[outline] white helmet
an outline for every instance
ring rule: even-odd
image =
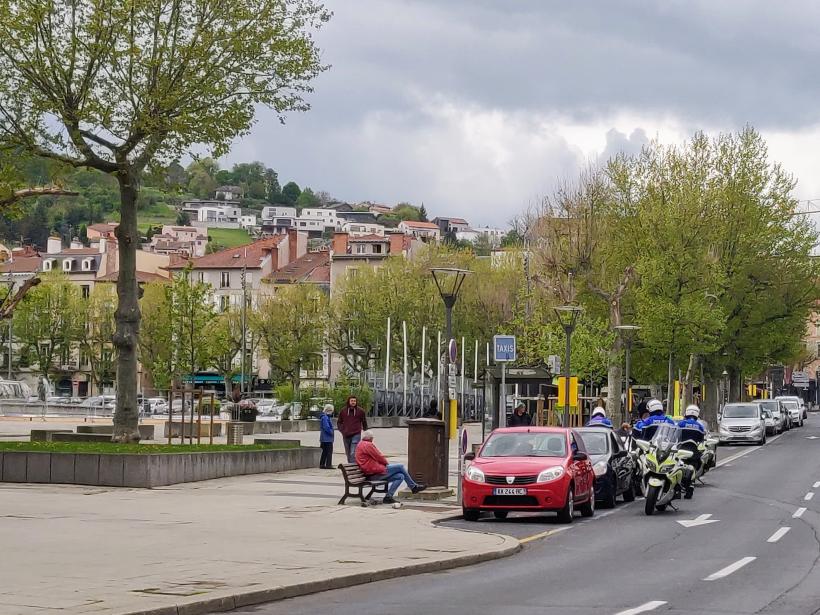
[[[591,417],[592,416],[599,416],[606,417],[606,412],[604,408],[599,406],[592,411]]]
[[[647,404],[647,409],[650,413],[659,412],[657,411],[663,412],[663,405],[660,401],[656,399],[651,399]]]
[[[684,416],[691,416],[697,418],[699,417],[700,411],[697,405],[693,404],[689,404],[685,410]]]

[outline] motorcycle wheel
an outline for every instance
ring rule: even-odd
[[[656,509],[656,505],[660,492],[661,488],[656,486],[650,486],[647,491],[645,503],[645,514],[649,516],[653,515]]]

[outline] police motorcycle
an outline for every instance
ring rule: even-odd
[[[642,482],[645,498],[645,515],[653,515],[656,510],[664,511],[674,499],[678,499],[682,496],[684,477],[693,470],[687,463],[693,456],[693,451],[678,447],[681,443],[681,428],[676,425],[664,423],[658,423],[644,428],[642,433],[643,439],[638,439],[634,442],[644,453]]]

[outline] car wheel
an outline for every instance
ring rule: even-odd
[[[588,518],[594,516],[595,512],[595,503],[594,490],[590,495],[588,502],[579,507],[582,516]]]
[[[508,511],[495,511],[493,516],[497,519],[502,520],[507,518],[508,516]]]
[[[565,506],[558,512],[558,518],[561,523],[572,523],[574,516],[574,495],[573,488],[569,487]]]
[[[478,522],[480,515],[480,510],[463,508],[463,516],[464,520],[472,522]]]
[[[630,483],[627,489],[622,493],[624,502],[633,502],[636,496],[635,489],[634,481],[630,480]]]

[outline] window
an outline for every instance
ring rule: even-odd
[[[44,271],[48,271],[52,270],[52,267],[53,261],[50,259],[44,261],[43,265],[43,269]]]
[[[348,278],[354,278],[358,275],[359,271],[357,267],[351,267],[347,269],[346,274]]]
[[[199,283],[203,283],[205,282],[205,278],[204,273],[203,271],[199,271],[197,274],[197,278]]]
[[[230,271],[223,271],[221,273],[220,288],[230,288],[231,284],[230,279]]]
[[[363,244],[356,244],[355,249],[355,253],[358,254],[364,254],[368,251],[366,250],[367,246]]]
[[[88,299],[90,295],[90,286],[88,285],[82,285],[81,288],[82,298],[84,299]]]
[[[230,305],[230,297],[227,295],[222,295],[219,297],[220,307],[220,311],[224,312],[228,310]]]
[[[62,264],[63,266],[63,271],[69,272],[72,270],[72,266],[73,260],[71,259],[65,259]]]
[[[383,250],[382,251],[383,246],[380,244],[374,244],[373,247],[372,252],[375,254],[382,254]]]

